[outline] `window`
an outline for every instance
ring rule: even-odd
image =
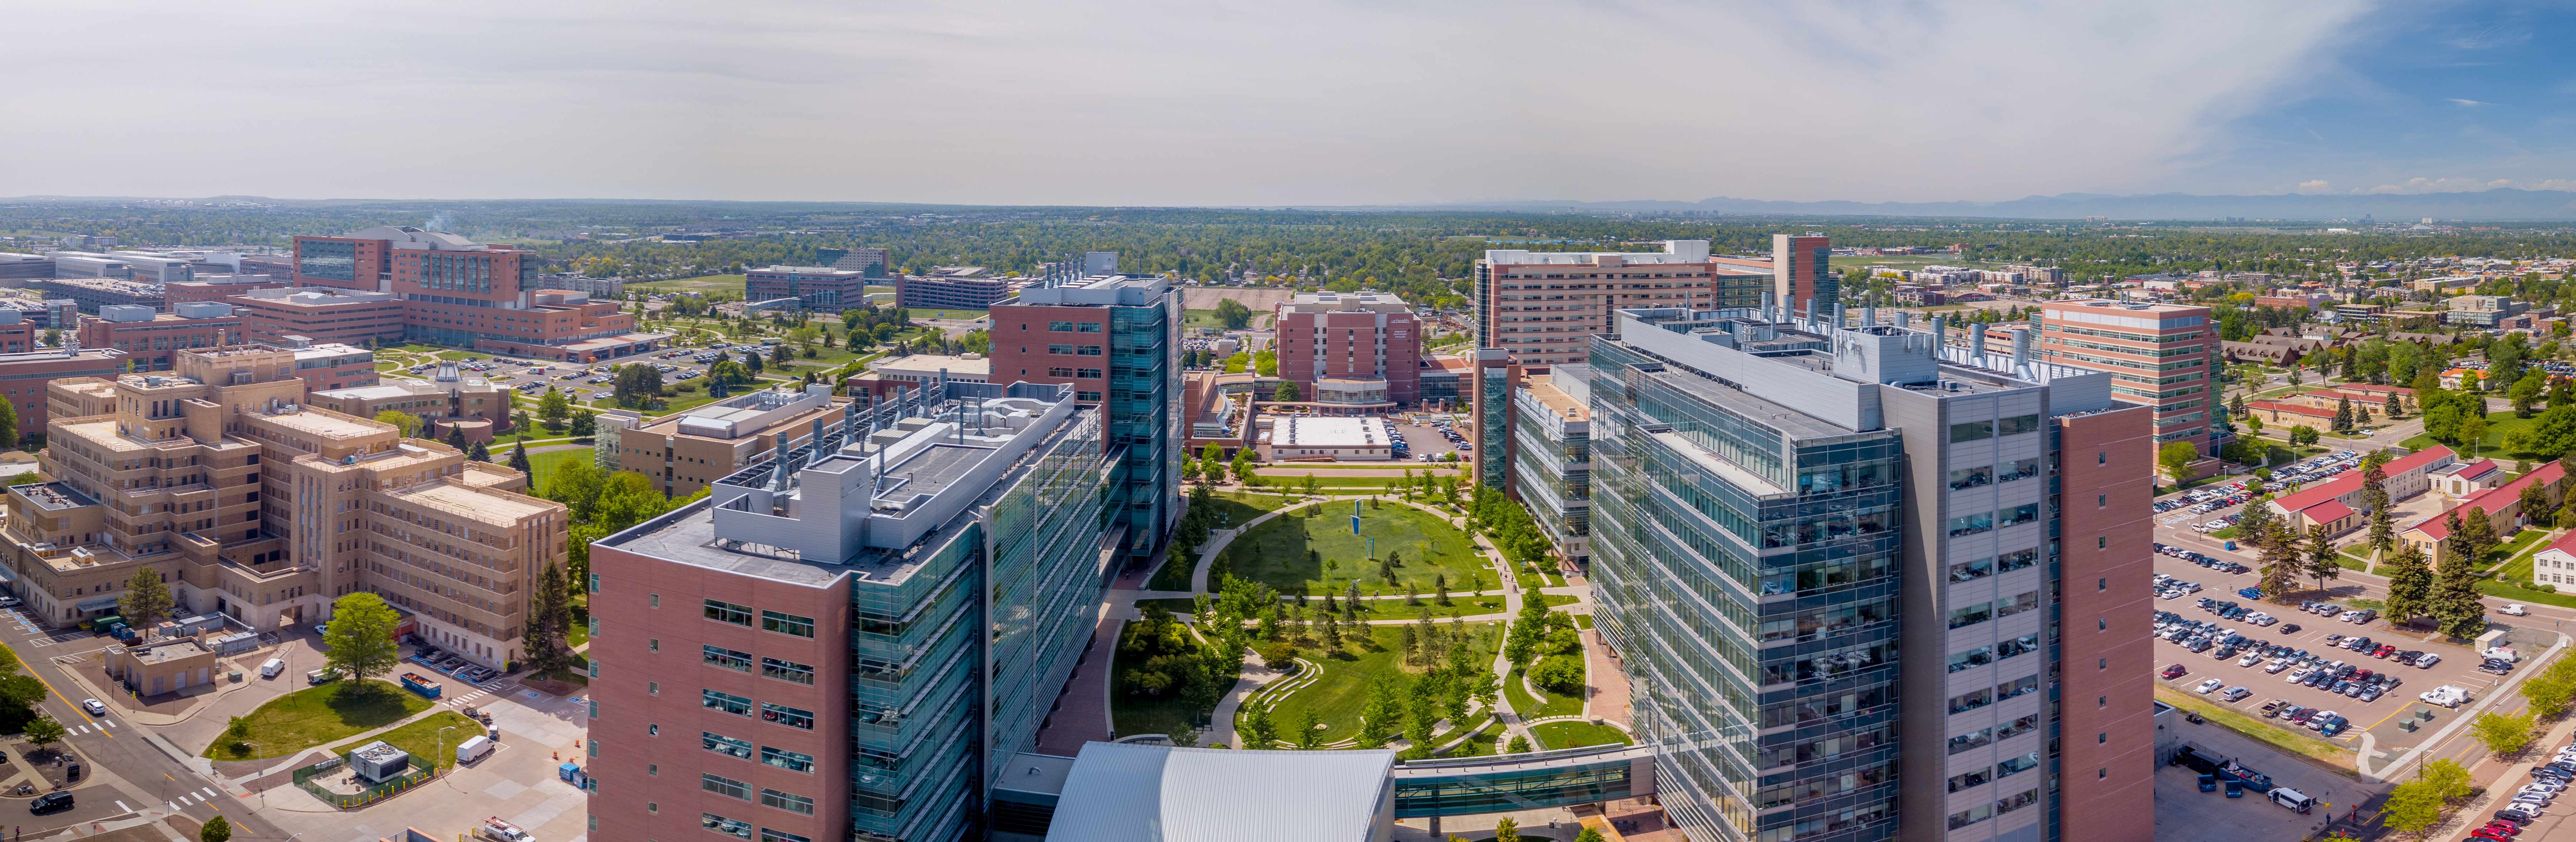
[[[2103,494],[2097,494],[2097,508],[2107,508],[2107,495]]]
[[[1955,714],[1982,707],[1991,703],[1993,699],[1990,691],[1981,689],[1972,692],[1951,698],[1949,702],[1949,712]]]
[[[1102,399],[1102,393],[1098,391],[1077,391],[1077,400],[1084,401],[1098,401]]]
[[[702,790],[743,800],[750,800],[750,788],[745,783],[709,773],[702,775]]]
[[[814,622],[812,618],[764,610],[761,614],[761,626],[764,630],[801,637],[810,638],[815,637]]]
[[[767,765],[798,772],[811,772],[815,759],[812,755],[764,746],[761,749],[761,762]]]
[[[1954,629],[1983,622],[1992,618],[1992,602],[1982,602],[1954,609],[1950,614],[1949,628]]]
[[[2097,536],[2097,549],[2107,549],[2107,538],[2102,536]]]
[[[1996,435],[2012,435],[2037,431],[2039,427],[2039,417],[2036,413],[2003,418],[1997,424]]]
[[[747,823],[708,813],[702,813],[702,828],[746,840],[752,839],[752,827]]]
[[[751,623],[752,611],[748,606],[743,606],[707,598],[704,602],[704,612],[707,619],[748,627]]]
[[[762,657],[761,664],[763,677],[789,681],[809,685],[814,683],[814,670],[810,666],[774,658]]]
[[[813,730],[813,716],[810,711],[769,703],[760,703],[761,718],[766,721],[806,730]]]
[[[650,608],[659,608],[659,594],[648,594],[648,603]]]
[[[1992,466],[1979,467],[1953,470],[1949,472],[1949,487],[1953,490],[1957,490],[1988,485],[1993,482],[1994,474]]]
[[[1103,356],[1103,346],[1087,345],[1079,346],[1079,355],[1084,356]]]
[[[1948,744],[1950,754],[1955,754],[1988,744],[1993,740],[1993,728],[1986,728],[1950,738]]]
[[[1950,426],[1950,441],[1955,443],[1981,440],[1989,438],[1994,434],[1994,424],[1990,421],[1972,421],[1974,422],[1955,423]]]
[[[2097,631],[2107,631],[2107,618],[2097,618]]]
[[[1993,572],[1994,559],[1980,559],[1951,565],[1949,569],[1950,581],[1954,583],[1971,581],[1989,575]]]
[[[751,715],[752,701],[747,698],[712,690],[702,690],[702,707],[747,717]]]
[[[1103,323],[1088,322],[1078,323],[1078,332],[1091,333],[1098,333],[1103,332]]]
[[[1067,321],[1050,321],[1048,330],[1053,331],[1074,331],[1074,323]]]
[[[1992,773],[1992,768],[1985,768],[1971,771],[1951,777],[1948,781],[1948,791],[1954,793],[1963,789],[1983,785],[1991,779]]]
[[[1998,476],[1998,482],[2009,482],[2038,476],[2039,470],[2039,460],[2035,458],[2027,458],[2013,461],[2004,466]]]
[[[2038,550],[2034,548],[2002,555],[1997,558],[1996,572],[2009,572],[2027,568],[2035,564],[2038,554]]]
[[[2034,503],[2021,505],[1998,511],[1996,516],[1997,526],[2010,526],[2035,521],[2038,517],[2038,505]]]
[[[598,593],[601,589],[599,574],[593,573],[588,575],[588,588],[591,593]]]
[[[1997,660],[2009,658],[2035,650],[2038,645],[2038,639],[2035,633],[2001,641],[1996,646]]]
[[[746,673],[751,672],[751,654],[710,645],[702,645],[702,663]]]
[[[702,747],[709,751],[742,759],[751,759],[752,746],[750,742],[708,732],[702,732]]]
[[[2036,729],[2038,726],[2039,714],[2032,714],[2019,718],[2014,722],[2004,726],[2000,726],[1995,730],[1994,739],[2001,740]]]
[[[2097,744],[2107,744],[2107,733],[2097,733]]]
[[[654,682],[648,681],[648,695],[658,695],[658,682]]]
[[[647,772],[648,776],[658,776],[658,764],[647,763]]]
[[[1949,656],[1947,671],[1952,673],[1992,663],[1995,659],[1993,647],[1981,646],[1955,653]]]
[[[2035,691],[2038,687],[2038,678],[2035,674],[2013,681],[1997,685],[1995,692],[1997,700],[2009,699],[2024,694]]]
[[[2039,603],[2039,596],[2037,591],[2031,591],[2016,596],[2011,599],[1997,601],[1997,616],[2009,616],[2037,608]]]
[[[648,723],[648,736],[658,736],[658,723]]]
[[[782,792],[777,790],[764,788],[761,792],[761,803],[765,806],[786,810],[804,815],[813,815],[814,803],[810,798]]]
[[[2097,451],[2097,465],[2107,465],[2107,451]]]
[[[1991,807],[1981,805],[1958,813],[1951,814],[1948,818],[1948,828],[1954,830],[1975,824],[1991,818]]]
[[[648,638],[648,651],[657,652],[659,651],[659,645],[658,638]]]
[[[1994,526],[1994,513],[1982,513],[1949,519],[1949,535],[1954,537],[1991,531]]]
[[[2000,762],[1996,769],[1998,779],[2009,776],[2038,767],[2040,763],[2038,753],[2034,752],[2021,757],[2006,758]]]
[[[761,842],[812,842],[808,837],[765,828],[761,828]]]
[[[1069,344],[1052,344],[1048,346],[1048,353],[1058,355],[1070,355],[1074,353],[1074,346]]]

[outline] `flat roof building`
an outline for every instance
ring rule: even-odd
[[[127,280],[115,277],[70,277],[33,282],[29,285],[51,298],[67,299],[75,302],[80,312],[95,315],[103,306],[141,306],[159,310],[166,309],[167,302],[161,284]]]
[[[125,352],[135,371],[166,371],[173,368],[176,352],[187,349],[222,347],[242,343],[244,318],[231,312],[230,305],[214,302],[193,302],[174,306],[174,312],[160,313],[139,305],[113,305],[100,308],[99,315],[81,317],[77,340],[82,347],[109,348]]]
[[[956,355],[920,354],[881,358],[870,364],[869,373],[878,380],[910,384],[933,382],[943,378],[956,381],[981,383],[990,381],[992,361],[983,355],[971,353]]]
[[[1411,307],[1392,294],[1363,291],[1356,293],[1301,293],[1275,307],[1279,375],[1283,380],[1298,383],[1303,401],[1349,407],[1369,406],[1384,407],[1416,403],[1420,398],[1422,328]]]
[[[869,275],[863,270],[837,269],[825,266],[772,266],[745,270],[745,300],[753,302],[793,298],[802,309],[833,312],[859,306],[867,300],[864,291]]]
[[[292,284],[288,279],[258,274],[198,274],[193,280],[164,284],[165,300],[172,305],[190,302],[222,302],[233,296],[255,290],[286,288]]]
[[[602,469],[640,471],[670,496],[688,495],[716,480],[773,457],[781,444],[809,436],[814,422],[840,416],[847,401],[834,401],[828,384],[812,384],[801,389],[766,389],[738,395],[633,428],[601,427],[597,441]]]
[[[601,839],[688,839],[706,831],[779,839],[958,839],[984,822],[987,795],[1034,740],[1092,635],[1103,589],[1118,559],[1103,527],[1104,509],[1116,506],[1101,411],[1075,400],[1069,385],[950,383],[898,403],[854,403],[812,420],[774,457],[715,481],[710,496],[593,543],[593,683],[597,733],[641,734],[660,726],[696,728],[700,739],[609,739],[596,746],[589,809]]]
[[[443,362],[430,380],[399,378],[357,387],[312,390],[308,399],[311,406],[361,418],[372,418],[383,411],[395,411],[430,420],[476,419],[492,423],[494,429],[505,429],[511,422],[512,402],[510,389],[475,374],[460,372],[453,362]]]
[[[586,363],[644,353],[668,341],[668,335],[636,332],[634,317],[612,301],[592,301],[585,292],[539,288],[536,255],[514,247],[476,243],[457,235],[403,226],[383,226],[338,237],[296,237],[297,287],[322,286],[395,295],[402,303],[402,338],[492,352]],[[327,331],[295,330],[286,332],[350,342]]]
[[[1379,461],[1391,459],[1392,440],[1383,419],[1372,417],[1322,417],[1298,415],[1277,415],[1269,419],[1270,433],[1257,443],[1266,461],[1322,460]]]
[[[243,315],[245,334],[252,341],[278,343],[290,336],[302,336],[317,341],[364,345],[371,342],[400,342],[403,336],[405,303],[393,293],[351,291],[326,287],[301,287],[246,290],[226,299]]]
[[[1077,401],[1102,407],[1114,453],[1121,457],[1118,517],[1112,527],[1133,563],[1142,563],[1161,548],[1179,517],[1179,465],[1188,430],[1177,406],[1182,397],[1178,353],[1183,314],[1181,296],[1168,278],[1076,274],[1078,268],[1061,265],[990,309],[991,381],[1073,385]]]

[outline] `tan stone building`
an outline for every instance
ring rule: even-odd
[[[433,441],[404,438],[390,425],[306,406],[293,351],[254,345],[178,353],[172,373],[60,382],[49,389],[51,405],[106,413],[52,417],[40,462],[54,482],[10,489],[6,564],[32,615],[57,626],[116,611],[116,597],[137,569],[155,569],[172,589],[177,614],[216,612],[261,631],[325,621],[335,598],[361,589],[377,593],[415,619],[419,633],[443,647],[496,667],[517,656],[535,571],[563,560],[568,524],[564,506],[520,494],[526,477],[507,468],[468,461],[454,449]]]
[[[144,642],[129,646],[109,646],[102,654],[106,674],[120,680],[140,694],[150,696],[212,683],[214,675],[225,670],[217,653],[192,635]]]
[[[836,423],[841,412],[827,385],[815,384],[801,392],[784,389],[764,390],[736,396],[631,429],[603,423],[598,436],[601,469],[637,471],[652,479],[668,495],[688,495],[713,481],[769,457],[783,438],[792,448],[810,436],[814,422]]]
[[[511,390],[486,378],[460,372],[453,362],[442,362],[431,380],[389,379],[361,387],[312,391],[307,400],[312,406],[360,418],[372,418],[382,411],[393,410],[441,422],[464,417],[489,421],[494,429],[507,427],[512,409]]]

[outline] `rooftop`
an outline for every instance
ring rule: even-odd
[[[396,431],[393,426],[325,411],[315,411],[299,408],[252,412],[255,417],[265,419],[278,426],[326,439],[357,439]]]
[[[309,306],[393,302],[401,300],[401,295],[392,293],[317,287],[280,287],[245,291],[233,296],[290,305]]]
[[[11,490],[39,509],[45,511],[62,511],[94,505],[98,502],[65,483],[57,481],[45,483],[10,486]]]
[[[1271,442],[1277,446],[1320,447],[1361,447],[1390,445],[1391,441],[1384,420],[1378,418],[1342,417],[1316,417],[1284,415],[1275,422]]]
[[[563,506],[559,504],[508,492],[489,490],[458,482],[432,482],[412,486],[390,493],[390,497],[402,502],[442,511],[454,516],[484,523],[507,525]]]
[[[870,365],[870,371],[895,370],[909,372],[933,372],[944,370],[957,374],[990,375],[991,360],[983,355],[969,353],[960,355],[916,354],[906,356],[883,358]]]
[[[197,656],[214,654],[211,650],[193,638],[175,638],[162,640],[125,648],[127,654],[144,663],[151,664],[164,663]]]
[[[1048,838],[1051,842],[1295,842],[1317,839],[1364,839],[1376,824],[1381,792],[1387,787],[1395,753],[1384,750],[1306,751],[1282,750],[1229,750],[1091,741],[1083,746],[1068,775]]]
[[[1664,250],[1660,252],[1614,252],[1596,251],[1574,252],[1540,252],[1517,249],[1494,249],[1486,251],[1484,259],[1492,265],[1595,265],[1604,266],[1705,263],[1710,259],[1709,240],[1671,240],[1663,242]]]
[[[676,415],[650,425],[646,429],[663,434],[727,440],[763,433],[783,423],[808,419],[833,407],[829,385],[816,384],[799,391],[784,389],[766,389],[732,397]]]
[[[1281,305],[1283,313],[1306,313],[1351,311],[1393,313],[1410,313],[1412,307],[1393,294],[1370,291],[1351,293],[1323,292],[1297,293],[1292,300]]]

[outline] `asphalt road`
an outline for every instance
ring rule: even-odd
[[[160,810],[162,815],[183,814],[200,823],[221,814],[237,828],[233,839],[285,839],[285,833],[252,815],[248,807],[225,792],[220,782],[200,775],[150,743],[132,724],[118,718],[112,705],[108,716],[92,716],[77,706],[84,692],[51,658],[99,649],[107,638],[73,630],[48,636],[10,611],[0,611],[0,639],[18,653],[29,673],[46,684],[51,692],[40,708],[75,732],[65,741],[89,761],[82,784],[74,788],[75,808],[42,816],[27,815],[25,799],[0,799],[0,814],[7,814],[8,827],[32,835],[119,817],[146,809]]]

